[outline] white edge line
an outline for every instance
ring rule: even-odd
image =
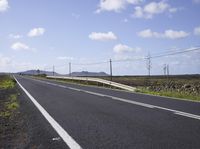
[[[50,124],[56,131],[67,145],[68,145],[70,149],[82,149],[80,145],[63,129],[50,115],[31,95],[19,82],[15,77],[16,76],[13,76],[16,81],[18,84],[26,94],[31,100],[38,109]]]
[[[141,106],[149,108],[155,108],[167,111],[169,111],[177,115],[185,116],[186,117],[195,119],[200,120],[200,116],[198,115],[193,114],[180,111],[167,108],[161,107],[162,106],[157,106],[149,104],[147,104],[143,103],[130,100],[117,97],[103,94],[89,91],[78,89],[70,87],[66,87],[65,85],[64,89],[65,88],[76,91],[80,91],[90,94],[103,97],[107,97],[111,99],[120,101],[132,104]],[[32,79],[32,80],[51,85],[59,87],[61,87],[60,85],[53,83],[51,83],[44,81]]]

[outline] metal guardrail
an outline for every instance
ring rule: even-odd
[[[97,82],[112,86],[126,90],[131,91],[136,91],[134,90],[137,88],[133,87],[126,85],[118,83],[111,81],[106,80],[98,78],[86,77],[71,77],[55,76],[47,76],[47,78],[62,79],[76,80],[89,81],[93,82]]]

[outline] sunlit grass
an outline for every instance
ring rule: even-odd
[[[185,92],[169,91],[156,91],[158,92],[149,90],[148,89],[143,87],[144,88],[138,88],[136,91],[136,92],[149,94],[154,95],[165,96],[169,97],[173,97],[183,99],[196,101],[200,101],[200,96],[189,94]]]
[[[4,118],[8,118],[12,117],[13,114],[14,116],[15,111],[19,108],[19,104],[17,98],[17,93],[13,94],[11,94],[8,92],[6,92],[15,87],[16,83],[14,79],[10,76],[6,75],[1,75],[0,78],[0,89],[4,89],[6,90],[5,94],[7,94],[1,102],[1,106],[2,106],[0,113],[0,117]]]
[[[14,87],[15,85],[15,80],[9,76],[0,76],[0,89],[9,89]]]
[[[0,110],[0,117],[4,117],[4,118],[12,116],[13,113],[14,115],[14,111],[18,109],[19,108],[19,104],[17,98],[17,94],[11,94],[9,97],[8,101],[4,103],[4,108],[3,108],[1,112]]]

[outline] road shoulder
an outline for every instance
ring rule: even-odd
[[[56,132],[41,114],[38,110],[26,95],[19,87],[17,84],[12,90],[12,94],[17,92],[17,99],[19,106],[19,108],[14,112],[14,116],[10,117],[6,119],[1,118],[1,125],[2,129],[0,143],[0,148],[4,148],[8,149],[17,148],[23,149],[24,148],[37,148],[44,149],[49,148],[58,149],[56,148],[63,149],[68,147],[66,145]]]

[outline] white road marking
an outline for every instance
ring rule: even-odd
[[[58,141],[62,138],[58,137],[56,137],[51,139],[54,141]]]
[[[200,116],[188,113],[184,112],[174,112],[174,114],[181,115],[187,117],[196,119],[200,120]]]
[[[139,102],[134,101],[121,98],[112,96],[106,96],[108,97],[112,98],[111,99],[120,101],[132,104],[142,106],[148,108],[154,108],[154,106],[152,105]]]
[[[111,99],[124,102],[136,105],[142,106],[148,108],[155,108],[167,111],[169,111],[177,115],[185,116],[186,117],[195,119],[200,120],[200,116],[198,115],[193,114],[181,111],[176,110],[163,107],[159,106],[152,105],[134,101],[122,98],[117,97],[104,94],[94,92],[80,89],[69,87],[65,86],[52,83],[51,83],[44,81],[34,79],[30,79],[32,80],[47,84],[63,88],[65,88],[76,91],[80,91],[90,94],[103,97],[109,97],[107,98]]]
[[[81,146],[66,132],[50,115],[34,98],[19,82],[15,77],[14,77],[16,81],[18,84],[26,94],[31,100],[38,109],[50,124],[56,131],[67,145],[68,145],[70,149],[81,149]]]
[[[94,95],[104,97],[105,97],[107,96],[99,93],[97,93],[93,92],[84,90],[82,90],[83,92]]]

